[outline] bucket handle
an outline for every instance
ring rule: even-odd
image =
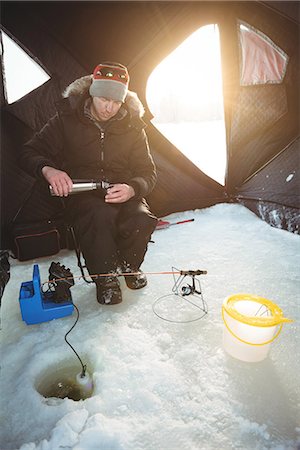
[[[224,307],[222,307],[222,317],[225,325],[227,329],[236,339],[245,344],[251,345],[254,346],[259,346],[266,345],[273,342],[279,335],[282,329],[283,325],[283,323],[280,324],[279,328],[274,336],[269,340],[265,342],[261,343],[254,343],[248,342],[242,339],[235,334],[230,328],[227,323],[225,319],[224,312]]]

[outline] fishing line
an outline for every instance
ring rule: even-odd
[[[207,271],[203,270],[186,270],[188,271],[180,270],[175,271],[169,271],[147,272],[143,272],[144,275],[191,275],[195,274],[196,275],[207,274]],[[88,275],[93,279],[94,277],[95,279],[103,277],[137,276],[142,272],[136,271],[134,272],[116,272],[106,273],[92,274]],[[46,281],[42,283],[42,286],[51,283],[51,281],[55,282],[72,280],[77,279],[84,279],[83,275],[74,276],[73,275],[69,277],[64,277],[54,278]]]
[[[172,290],[173,294],[168,294],[157,299],[152,306],[152,309],[155,315],[161,319],[169,322],[178,323],[190,323],[199,320],[208,313],[208,309],[207,304],[204,300],[200,282],[196,276],[207,274],[207,270],[180,270],[172,266],[172,271],[142,272],[146,275],[173,275],[174,283]],[[174,294],[178,298],[203,312],[204,313],[194,319],[180,320],[171,319],[157,311],[158,304],[164,299],[170,297],[174,298]],[[51,281],[47,281],[42,284],[42,286],[47,283],[50,287],[52,282],[58,284],[65,282],[70,282],[74,284],[74,278],[80,279],[84,279],[84,275],[72,276],[56,277],[52,274]],[[110,277],[129,276],[137,276],[141,273],[138,271],[136,272],[118,272],[94,274],[89,275],[92,278]],[[80,361],[83,369],[83,377],[86,369],[76,351],[65,338],[66,341],[70,346]],[[197,299],[201,299],[201,305],[197,304],[186,298],[190,295]],[[77,322],[79,317],[79,311],[74,305],[78,313],[77,319],[74,325],[68,333],[73,329]],[[57,275],[59,271],[54,273]],[[179,277],[176,279],[176,275]]]

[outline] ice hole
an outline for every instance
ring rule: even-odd
[[[81,377],[82,371],[81,366],[72,362],[60,362],[54,366],[46,368],[38,377],[35,382],[35,388],[39,394],[48,399],[61,399],[68,398],[75,401],[85,400],[93,395],[93,389],[92,373],[90,365],[88,365],[85,377]]]

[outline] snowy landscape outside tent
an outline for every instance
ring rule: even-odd
[[[78,280],[72,290],[72,297],[80,312],[80,319],[68,338],[93,374],[94,392],[92,397],[78,402],[68,399],[46,399],[36,391],[37,384],[45,373],[71,365],[80,367],[74,354],[64,341],[64,336],[74,323],[75,315],[41,324],[29,326],[22,322],[18,299],[21,282],[32,279],[33,263],[39,263],[42,281],[47,280],[50,261],[58,261],[71,268],[74,275],[79,275],[74,252],[65,250],[52,257],[22,263],[11,259],[11,278],[4,292],[2,307],[1,446],[1,450],[57,450],[61,448],[79,450],[99,449],[108,450],[169,450],[252,449],[293,450],[297,448],[300,429],[299,404],[299,288],[300,236],[269,226],[242,205],[221,204],[206,209],[173,214],[167,217],[170,222],[194,218],[194,222],[155,231],[143,267],[146,272],[171,270],[173,266],[183,270],[192,269],[207,270],[207,274],[200,277],[203,294],[208,306],[208,314],[199,321],[181,324],[164,321],[154,314],[153,305],[158,298],[171,292],[174,280],[171,275],[148,275],[148,287],[140,291],[128,291],[122,278],[123,303],[113,307],[102,307],[95,301],[95,287]],[[294,319],[293,323],[284,325],[281,334],[271,345],[268,357],[259,363],[246,363],[228,356],[222,345],[223,321],[220,313],[225,297],[240,292],[245,292],[272,300],[283,310],[285,316]],[[172,316],[176,311],[171,301],[167,312]]]
[[[204,173],[222,185],[225,185],[226,151],[226,141],[224,120],[213,120],[194,122],[164,123],[156,122],[153,118],[152,122],[161,133],[171,142],[194,164]]]

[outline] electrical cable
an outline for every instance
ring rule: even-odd
[[[79,310],[75,304],[73,302],[73,305],[77,313],[77,316],[75,322],[70,329],[65,335],[64,337],[65,341],[70,347],[73,351],[79,360],[82,367],[82,371],[80,376],[83,377],[85,376],[87,366],[83,364],[83,363],[80,357],[77,352],[67,339],[67,337],[72,330],[73,330],[77,323],[79,319]]]
[[[76,311],[77,315],[75,322],[67,332],[64,337],[65,341],[77,357],[81,365],[82,369],[81,373],[78,375],[79,379],[85,379],[87,367],[82,361],[79,355],[73,346],[68,340],[67,337],[75,327],[79,319],[80,314],[77,306],[73,303],[70,291],[70,287],[74,286],[74,278],[69,269],[64,266],[62,266],[58,263],[52,262],[49,269],[49,274],[50,278],[47,282],[40,285],[41,292],[44,299],[56,303],[61,303],[66,302],[71,303]],[[46,291],[44,291],[44,284],[48,287]],[[69,276],[61,277],[61,275],[66,275],[71,275]],[[54,278],[58,276],[61,278]]]

